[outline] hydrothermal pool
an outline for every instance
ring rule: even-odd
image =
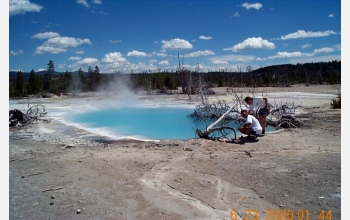
[[[68,120],[71,122],[81,124],[88,128],[103,128],[113,133],[113,136],[124,137],[132,137],[140,139],[151,139],[155,140],[164,139],[177,139],[182,140],[194,138],[196,137],[194,129],[198,128],[203,131],[214,121],[193,121],[188,115],[195,110],[191,108],[177,107],[126,107],[122,108],[112,108],[80,113],[69,116]],[[228,126],[238,127],[238,125],[231,124]]]

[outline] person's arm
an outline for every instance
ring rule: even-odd
[[[249,115],[253,112],[254,108],[254,99],[253,100],[253,104],[252,102],[249,106],[248,115]]]
[[[249,127],[252,123],[252,119],[250,117],[252,116],[248,116],[246,119],[246,121],[241,127],[245,129],[248,128],[249,128]]]
[[[265,107],[268,112],[270,111],[270,107],[268,105],[268,100],[266,97],[262,99],[265,101]]]
[[[246,129],[250,127],[249,126],[253,123],[244,123],[241,127],[242,129]]]
[[[266,107],[268,103],[268,100],[265,96],[263,99],[265,102]]]
[[[245,123],[243,126],[243,128],[249,128],[252,123]]]

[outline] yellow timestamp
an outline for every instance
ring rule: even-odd
[[[323,210],[315,211],[313,212],[307,209],[300,209],[296,210],[288,209],[267,209],[266,211],[267,215],[264,219],[259,217],[259,210],[257,209],[246,209],[245,211],[245,215],[239,217],[236,209],[232,209],[230,212],[230,220],[241,220],[239,219],[248,220],[313,220],[311,219],[320,220],[332,220],[332,210]]]

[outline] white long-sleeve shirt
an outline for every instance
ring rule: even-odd
[[[255,96],[254,98],[253,96],[253,101],[251,105],[249,106],[249,110],[253,111],[253,110],[258,108],[261,109],[265,107],[266,105],[265,101],[264,101],[262,96]]]

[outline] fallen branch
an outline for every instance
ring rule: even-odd
[[[53,191],[59,190],[64,188],[62,187],[58,187],[56,188],[52,188],[43,190],[42,192]]]
[[[328,122],[337,123],[341,122],[341,120],[329,120],[325,118],[327,117],[324,117],[324,121]]]
[[[31,176],[44,174],[44,172],[38,172],[40,173],[36,173],[27,175],[27,177]],[[22,178],[25,178],[24,174],[23,176],[22,174]]]
[[[231,127],[223,126],[224,127],[220,127],[209,129],[205,130],[207,131],[202,132],[201,130],[197,129],[195,131],[198,136],[198,137],[208,139],[216,139],[208,136],[214,132],[218,131],[220,131],[224,138],[226,136],[223,132],[225,129],[233,131],[234,135],[234,138],[231,138],[235,140],[236,138],[236,134],[235,129]]]
[[[216,125],[229,113],[230,113],[234,106],[234,105],[230,107],[220,118],[209,126],[206,130],[207,132],[209,131]]]
[[[38,172],[40,173],[35,173],[27,175],[27,177],[31,176],[44,174],[44,172]]]
[[[29,159],[35,159],[35,157],[29,157],[27,158],[21,158],[23,159],[16,158],[12,158],[8,161],[12,162],[18,160],[19,161],[23,161]]]
[[[47,115],[48,112],[46,110],[44,105],[40,104],[31,106],[31,108],[28,103],[28,110],[24,111],[27,113],[24,113],[21,111],[17,109],[9,110],[9,127],[19,126],[23,126],[31,124],[35,121],[42,120],[40,121],[46,122],[50,122],[50,119],[44,118],[43,117]]]

